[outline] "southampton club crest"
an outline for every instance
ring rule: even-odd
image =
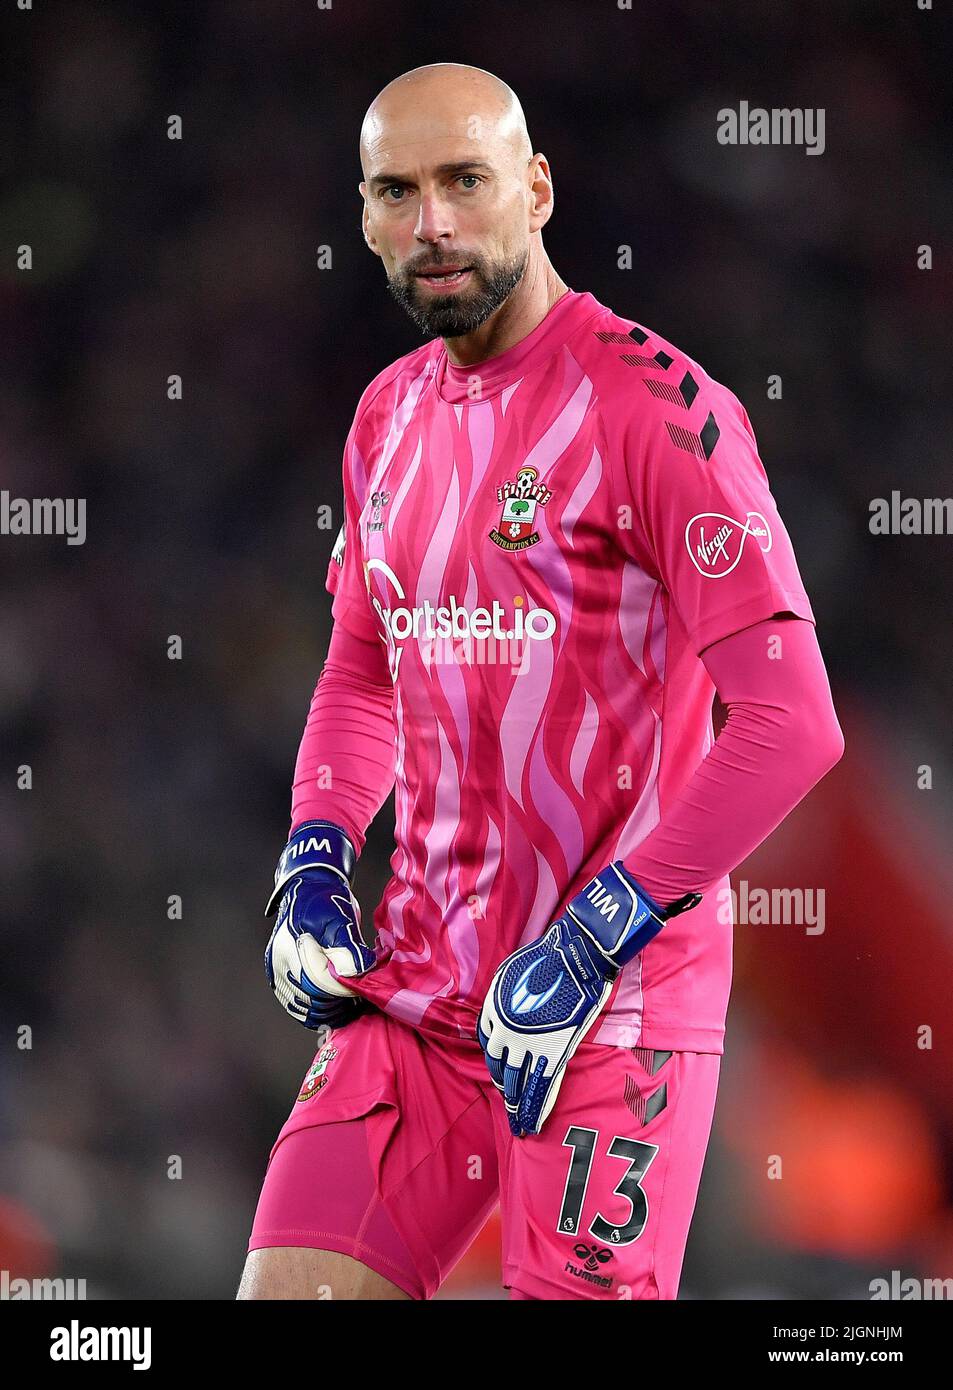
[[[534,528],[536,509],[549,501],[553,493],[544,485],[536,481],[538,475],[537,470],[530,466],[524,466],[517,471],[516,482],[508,481],[497,489],[497,499],[502,505],[499,527],[488,534],[499,547],[509,551],[516,551],[524,549],[539,542],[542,538]]]
[[[328,1065],[337,1055],[337,1050],[334,1046],[329,1044],[320,1049],[305,1077],[297,1101],[305,1101],[315,1097],[326,1084],[329,1078],[325,1074]]]

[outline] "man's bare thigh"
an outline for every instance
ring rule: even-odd
[[[273,1247],[257,1249],[248,1253],[237,1295],[237,1300],[303,1300],[314,1299],[378,1301],[408,1299],[409,1295],[381,1275],[349,1256],[340,1253],[304,1247]]]

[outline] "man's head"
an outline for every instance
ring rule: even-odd
[[[552,187],[545,157],[533,153],[520,103],[511,88],[490,73],[474,67],[447,63],[418,68],[395,79],[371,103],[361,129],[360,152],[364,178],[359,187],[364,197],[363,228],[368,245],[383,261],[392,293],[426,335],[452,338],[473,332],[504,302],[542,253],[539,234],[552,212]]]

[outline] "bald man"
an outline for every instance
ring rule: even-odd
[[[742,404],[674,344],[562,282],[542,246],[554,192],[547,158],[533,151],[517,96],[489,72],[440,63],[398,77],[370,105],[361,132],[363,231],[394,296],[428,340],[377,376],[361,397],[344,452],[345,521],[327,574],[335,625],[295,765],[290,837],[276,872],[266,970],[279,1003],[304,1026],[325,1032],[267,1164],[239,1298],[431,1298],[500,1203],[504,1286],[520,1299],[675,1299],[713,1115],[731,972],[730,871],[771,832],[844,751],[808,600]],[[397,799],[392,873],[366,941],[352,884],[367,828],[393,788]],[[716,741],[710,716],[716,690],[729,714]]]

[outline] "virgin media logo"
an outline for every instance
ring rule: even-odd
[[[770,551],[773,543],[767,519],[759,512],[749,511],[744,522],[724,514],[706,513],[695,515],[686,526],[685,538],[688,551],[693,563],[700,573],[709,578],[720,578],[730,574],[739,563],[749,536],[753,537],[764,553]]]

